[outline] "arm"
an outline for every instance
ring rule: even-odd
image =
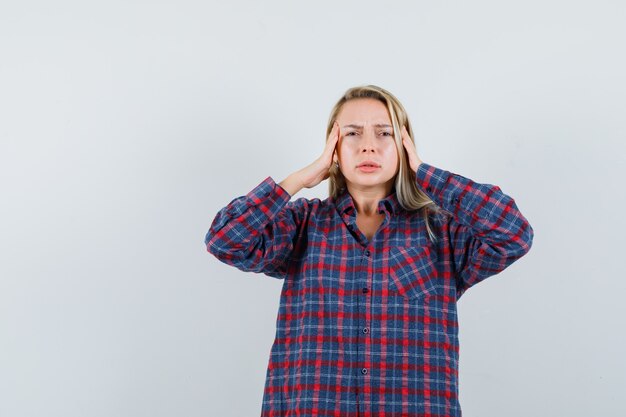
[[[490,276],[497,274],[527,253],[531,248],[534,235],[532,227],[519,210],[513,198],[503,193],[497,185],[477,183],[466,177],[420,162],[416,174],[416,179],[419,186],[436,204],[450,214],[444,239],[449,240],[450,256],[456,276],[458,298],[470,287]]]
[[[284,278],[287,261],[292,251],[301,224],[309,209],[309,201],[303,198],[290,202],[291,195],[271,178],[267,177],[245,196],[237,197],[217,213],[205,238],[206,250],[221,261],[244,271],[263,273],[276,278]]]
[[[266,179],[246,195],[236,198],[218,212],[205,238],[206,250],[223,262],[236,267],[244,271],[261,272],[277,278],[285,278],[287,271],[287,264],[301,227],[311,210],[311,202],[303,197],[291,203],[290,198],[303,188],[312,188],[329,177],[329,169],[335,154],[335,148],[340,135],[339,124],[335,122],[326,142],[325,147],[320,157],[307,166],[295,172],[278,184],[270,177]]]

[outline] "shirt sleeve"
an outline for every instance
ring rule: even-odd
[[[234,199],[217,213],[205,237],[205,243],[207,251],[223,262],[244,271],[262,273],[279,279],[285,277],[288,259],[293,249],[297,233],[308,206],[308,200],[302,198],[290,203],[291,195],[269,176],[247,194]]]
[[[513,198],[506,194],[496,185],[477,183],[468,178],[422,162],[416,172],[417,183],[422,189],[440,208],[449,213],[444,238],[450,244],[450,256],[455,273],[458,299],[470,287],[485,279],[502,271],[530,250],[534,235],[532,227],[519,210]]]

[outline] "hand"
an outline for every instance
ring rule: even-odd
[[[415,145],[411,139],[405,126],[402,126],[402,136],[403,144],[407,154],[409,161],[409,165],[413,172],[417,172],[418,167],[423,161],[418,157]]]
[[[336,146],[340,137],[339,124],[335,122],[329,136],[321,156],[317,158],[314,162],[289,176],[279,184],[291,195],[295,195],[302,187],[311,188],[315,186],[330,176],[330,168],[332,164]]]
[[[314,162],[299,171],[302,186],[308,188],[312,188],[330,176],[330,168],[333,162],[333,157],[335,153],[335,149],[339,139],[340,135],[338,122],[335,121],[321,156],[317,158]]]

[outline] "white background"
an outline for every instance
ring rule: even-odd
[[[626,123],[626,7],[622,1],[348,1],[169,1],[154,2],[2,1],[0,11],[0,416],[45,416],[258,416],[282,281],[259,274],[245,274],[216,260],[204,250],[204,236],[218,210],[271,175],[277,181],[313,161],[323,150],[325,125],[332,105],[348,87],[373,83],[389,90],[403,102],[414,124],[418,153],[424,161],[480,182],[495,184],[513,198],[536,232],[531,252],[508,269],[469,290],[459,302],[461,334],[460,393],[464,417],[625,416],[623,394],[626,387],[624,235]],[[327,198],[327,182],[298,196]]]

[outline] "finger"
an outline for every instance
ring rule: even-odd
[[[404,143],[409,142],[411,142],[410,138],[408,134],[404,128],[403,126],[402,134],[402,138]]]
[[[329,134],[327,143],[328,142],[330,142],[336,140],[338,136],[338,124],[335,122]]]
[[[332,132],[336,129],[334,127],[333,130],[330,135],[328,141],[327,139],[326,145],[324,149],[323,154],[325,158],[332,158],[333,155],[336,149],[336,147],[338,140],[339,135],[338,132],[335,134]]]
[[[339,126],[337,122],[336,121],[331,132],[329,136],[329,140],[327,142],[327,147],[331,147],[334,149],[339,139],[340,135]]]
[[[406,138],[410,140],[410,137],[408,132],[406,128],[407,127],[403,125],[402,128],[402,134],[403,138]]]
[[[415,148],[415,145],[408,133],[409,132],[405,130],[407,129],[403,127],[403,140],[407,142],[411,148]]]
[[[407,156],[410,156],[413,151],[413,150],[411,147],[410,142],[409,140],[405,138],[403,141],[403,145],[406,152],[405,152]]]
[[[333,125],[333,126],[329,134],[328,135],[327,140],[325,146],[325,148],[328,148],[336,135],[336,125]]]

